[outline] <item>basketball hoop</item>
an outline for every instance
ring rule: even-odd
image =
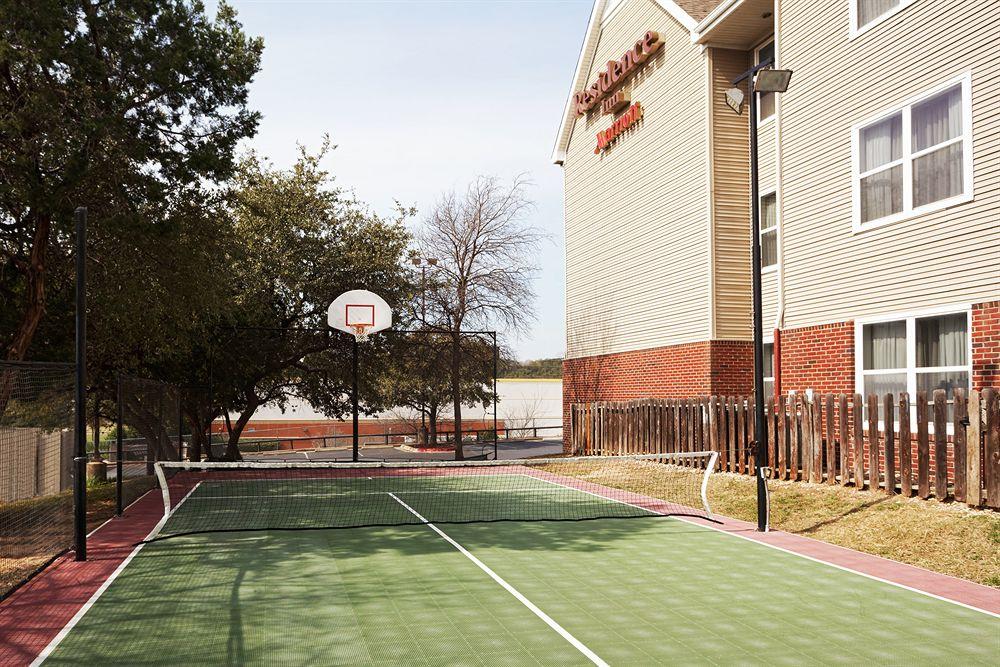
[[[358,343],[367,342],[371,334],[381,331],[390,327],[392,323],[392,316],[391,309],[381,297],[367,290],[352,290],[341,295],[331,304],[328,310],[328,322],[331,327],[349,334],[353,335]]]
[[[353,324],[349,325],[357,342],[360,343],[368,342],[371,326],[369,324]]]

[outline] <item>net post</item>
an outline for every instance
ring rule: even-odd
[[[75,382],[75,440],[76,438],[74,493],[74,556],[76,561],[85,561],[87,557],[86,552],[86,461],[86,389],[86,243],[87,211],[86,207],[79,207],[75,210],[76,254],[75,319],[76,329],[75,352],[76,373]]]
[[[714,518],[708,501],[707,494],[709,479],[715,468],[719,455],[718,451],[713,451],[709,457],[703,477],[700,490],[703,506],[710,520]]]

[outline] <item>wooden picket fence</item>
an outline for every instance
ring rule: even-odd
[[[768,420],[768,458],[773,478],[883,490],[889,494],[953,500],[1000,510],[1000,400],[995,388],[966,393],[957,389],[951,403],[943,390],[918,394],[913,404],[908,394],[875,396],[821,394],[770,397],[765,407]],[[718,451],[721,471],[751,475],[755,469],[753,398],[713,396],[687,399],[643,399],[624,402],[601,402],[571,405],[568,441],[573,453],[584,455],[702,451]]]

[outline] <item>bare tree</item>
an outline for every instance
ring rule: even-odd
[[[417,239],[424,256],[439,258],[440,264],[427,291],[428,311],[424,325],[448,333],[451,341],[450,378],[455,428],[455,459],[462,460],[462,330],[497,328],[516,330],[535,318],[532,283],[537,271],[537,252],[546,234],[526,224],[524,218],[535,204],[526,196],[527,180],[520,175],[507,185],[494,177],[478,176],[460,196],[453,191],[442,196],[429,215]]]

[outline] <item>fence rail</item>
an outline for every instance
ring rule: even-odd
[[[923,498],[952,499],[973,506],[1000,509],[1000,400],[994,388],[966,393],[957,389],[950,401],[943,390],[919,392],[913,402],[908,394],[863,397],[859,394],[789,395],[769,398],[766,405],[768,441],[767,452],[773,478],[850,486]],[[755,468],[753,399],[745,397],[713,396],[687,399],[644,399],[625,402],[602,402],[571,405],[569,439],[573,453],[597,455],[717,450],[721,471],[751,475]]]

